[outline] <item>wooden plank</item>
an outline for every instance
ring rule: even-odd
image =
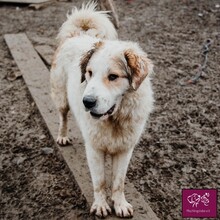
[[[54,140],[56,140],[58,128],[58,113],[50,97],[49,72],[48,70],[40,58],[25,34],[11,34],[9,35],[5,35],[5,39],[13,57],[15,60],[21,72],[29,90],[41,114],[44,119],[49,130]],[[69,146],[64,148],[60,147],[57,144],[56,146],[62,154],[71,171],[74,173],[74,176],[87,200],[91,203],[93,195],[92,194],[92,188],[89,183],[91,182],[86,160],[84,150],[83,144],[80,132],[77,128],[76,123],[74,122],[72,116],[70,123],[72,123],[71,130],[75,131],[70,133],[74,135],[70,137],[73,139],[73,146]]]
[[[52,47],[48,45],[37,45],[36,47],[35,45],[35,50],[37,51],[40,56],[44,61],[47,65],[51,65],[52,60],[54,53],[54,51]]]
[[[106,10],[111,12],[112,20],[113,23],[118,30],[119,26],[119,20],[115,5],[114,4],[113,0],[98,0],[99,4],[100,4],[101,10],[106,11]]]
[[[40,58],[25,34],[12,34],[4,36],[7,44],[22,74],[32,96],[54,140],[56,140],[58,125],[58,114],[50,97],[49,80],[49,72],[48,70]],[[70,134],[73,141],[73,146],[63,147],[56,146],[69,168],[78,184],[81,189],[82,193],[86,198],[89,204],[91,205],[93,200],[93,193],[91,180],[87,164],[84,146],[81,134],[76,124],[75,120],[71,117],[70,127],[72,131]],[[134,220],[158,220],[158,218],[146,202],[143,197],[127,179],[126,181],[125,194],[126,194],[128,201],[130,201],[134,208]],[[110,216],[106,219],[119,219],[114,216]],[[109,167],[109,161],[107,165]]]
[[[52,1],[50,0],[0,0],[0,2],[14,3],[29,4],[37,4]]]

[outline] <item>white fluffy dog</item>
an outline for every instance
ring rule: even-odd
[[[60,43],[53,60],[51,71],[51,87],[52,97],[60,113],[60,124],[57,142],[61,145],[65,145],[69,143],[67,135],[67,115],[69,108],[72,110],[82,133],[85,142],[87,158],[94,189],[94,201],[90,211],[101,217],[106,217],[111,210],[106,201],[105,188],[105,181],[104,160],[106,152],[112,156],[112,198],[116,215],[122,217],[128,217],[133,215],[133,207],[126,201],[124,193],[124,183],[128,166],[134,147],[138,142],[145,127],[145,124],[153,107],[153,95],[150,80],[150,76],[153,70],[153,64],[144,51],[139,47],[137,43],[120,41],[117,38],[117,33],[105,12],[95,11],[96,4],[91,2],[79,10],[75,9],[68,17],[66,22],[62,25],[58,38]]]

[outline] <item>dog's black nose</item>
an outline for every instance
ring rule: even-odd
[[[89,109],[93,108],[96,104],[97,101],[96,98],[95,98],[91,96],[85,96],[83,99],[83,103],[86,108]]]

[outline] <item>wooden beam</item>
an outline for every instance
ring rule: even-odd
[[[119,20],[115,5],[113,1],[114,0],[98,0],[99,4],[101,8],[101,10],[105,10],[104,11],[106,10],[111,12],[112,20],[113,23],[118,30],[119,26]]]
[[[37,51],[40,56],[44,61],[47,65],[51,65],[52,60],[54,53],[54,51],[52,47],[48,45],[37,45],[36,47],[35,45],[35,50]]]
[[[56,140],[58,127],[58,114],[50,97],[49,72],[25,34],[12,34],[3,36],[4,37],[12,55],[16,62],[21,72],[29,90],[45,122],[54,140]],[[73,117],[70,117],[71,137],[73,141],[73,146],[61,147],[55,144],[56,147],[71,171],[81,190],[90,205],[92,204],[93,198],[93,193],[92,184],[86,158],[82,136]],[[134,206],[134,220],[158,220],[158,218],[146,202],[143,197],[127,179],[126,182],[125,193],[129,202]],[[114,216],[110,216],[106,219],[119,219]]]

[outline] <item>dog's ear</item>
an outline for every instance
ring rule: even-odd
[[[128,75],[129,80],[131,85],[134,90],[137,90],[147,75],[150,75],[153,71],[153,66],[152,61],[148,58],[146,54],[142,52],[139,54],[132,50],[133,49],[129,49],[125,51],[124,54],[127,64],[129,68]]]
[[[85,77],[86,71],[87,66],[92,56],[97,50],[98,49],[103,45],[103,42],[99,41],[100,42],[96,42],[93,46],[91,50],[90,50],[82,56],[80,63],[81,73],[82,74],[81,77],[81,83],[85,81]]]

